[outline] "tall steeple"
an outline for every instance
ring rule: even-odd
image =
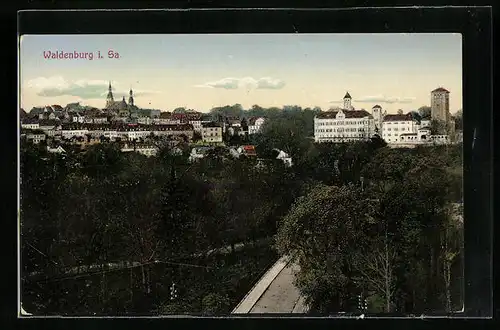
[[[346,92],[346,93],[343,99],[344,101],[344,109],[350,110],[352,109],[351,102],[351,97],[349,93],[350,92]]]
[[[113,96],[111,82],[109,82],[108,92],[106,100],[106,108],[109,108],[114,102],[114,98]]]
[[[129,106],[134,106],[134,102],[133,93],[132,89],[130,89],[129,94]]]

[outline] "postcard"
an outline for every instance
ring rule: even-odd
[[[450,33],[362,34],[294,34],[21,35],[20,40],[19,140],[20,152],[20,309],[23,316],[233,316],[255,314],[333,315],[454,313],[464,308],[462,56],[462,35]]]

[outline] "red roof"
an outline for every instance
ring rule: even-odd
[[[256,151],[254,146],[252,145],[244,145],[246,146],[242,146],[242,147],[244,151],[247,156],[256,156]]]
[[[437,88],[431,92],[443,92],[450,93],[449,91],[442,87],[438,87],[440,88]]]

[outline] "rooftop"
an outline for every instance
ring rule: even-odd
[[[317,115],[316,114],[316,118],[321,119],[335,119],[339,111],[342,111],[345,115],[346,118],[360,118],[371,117],[371,114],[369,113],[365,110],[350,110],[343,109],[339,110],[322,112]]]
[[[413,119],[413,118],[410,112],[406,114],[387,114],[383,119],[384,122],[393,121],[412,121]]]
[[[217,123],[213,122],[210,122],[206,123],[202,123],[202,127],[222,127]]]
[[[450,93],[448,90],[442,87],[439,87],[434,90],[431,92],[441,92]]]

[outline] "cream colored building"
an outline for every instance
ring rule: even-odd
[[[201,132],[202,136],[202,140],[203,142],[214,143],[219,143],[223,141],[222,132],[222,127],[218,124],[214,122],[209,122],[211,123],[206,123],[202,124],[202,130]]]

